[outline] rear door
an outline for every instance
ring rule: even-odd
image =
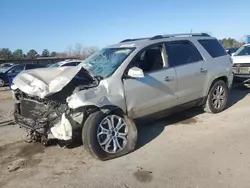
[[[144,78],[126,78],[123,80],[124,84],[124,89],[127,108],[127,112],[131,118],[135,118],[144,116],[159,112],[165,109],[175,106],[177,101],[177,97],[175,93],[177,88],[177,83],[176,74],[174,68],[166,66],[166,64],[164,56],[166,55],[163,44],[148,48],[141,52],[140,51],[128,67],[136,66],[142,69],[144,73]]]
[[[200,53],[192,42],[188,40],[182,40],[184,41],[179,41],[167,42],[165,43],[168,59],[170,66],[174,67],[176,71],[178,83],[177,81],[177,89],[176,94],[178,98],[178,104],[183,104],[203,97],[203,90],[204,84],[206,80],[207,74],[207,66],[203,58]]]

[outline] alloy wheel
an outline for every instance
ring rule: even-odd
[[[128,127],[124,119],[124,118],[121,117],[117,115],[108,115],[103,119],[99,125],[97,132],[98,143],[105,152],[113,154],[117,153],[124,149],[128,141],[127,139],[128,131]]]
[[[224,88],[222,88],[224,87],[220,85],[218,86],[217,86],[212,95],[212,103],[214,107],[214,108],[218,109],[222,107],[225,103],[226,99],[226,93]]]

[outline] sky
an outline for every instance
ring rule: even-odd
[[[0,0],[0,48],[9,48],[13,50],[20,48],[25,52],[31,49],[35,49],[40,53],[44,48],[54,51],[60,52],[67,51],[68,47],[79,43],[86,47],[93,46],[101,48],[120,41],[127,38],[146,37],[162,34],[182,33],[197,32],[208,32],[213,36],[219,38],[232,37],[238,40],[243,40],[245,35],[250,34],[250,26],[249,22],[250,12],[250,0],[168,0]]]

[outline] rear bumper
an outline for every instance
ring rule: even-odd
[[[234,78],[237,79],[246,79],[250,78],[250,74],[234,74]]]

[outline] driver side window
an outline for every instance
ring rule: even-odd
[[[143,70],[144,73],[146,73],[161,69],[164,65],[163,63],[162,52],[163,48],[162,45],[158,45],[158,46],[151,47],[144,50],[138,53],[135,57],[131,63],[130,68],[135,67],[137,67]]]

